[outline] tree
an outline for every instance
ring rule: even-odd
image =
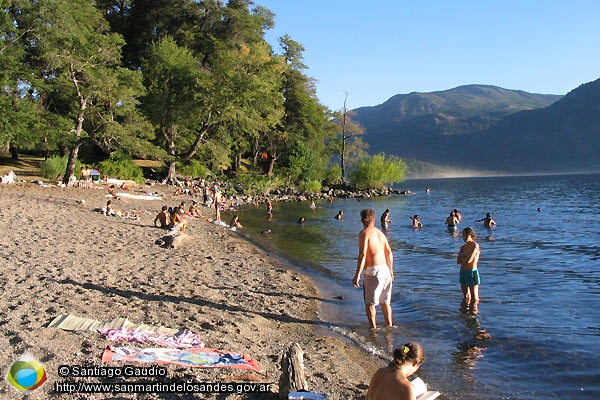
[[[199,73],[196,67],[196,61],[192,54],[187,49],[179,47],[171,37],[165,37],[153,45],[147,58],[144,63],[144,79],[147,89],[147,93],[142,99],[142,107],[158,131],[160,139],[159,144],[166,150],[168,169],[166,180],[175,180],[175,166],[177,161],[182,161],[184,152],[190,153],[189,147],[200,143],[206,131],[196,132],[196,126],[201,124],[198,118],[200,111],[197,99],[200,89],[198,82],[199,78]],[[204,125],[210,124],[210,113]]]
[[[188,160],[196,154],[202,144],[210,140],[218,141],[226,145],[229,152],[236,142],[242,148],[248,137],[254,137],[263,131],[272,129],[281,117],[281,96],[278,92],[281,62],[270,56],[267,43],[257,43],[251,47],[243,45],[215,53],[205,65],[201,65],[188,49],[179,47],[171,38],[165,38],[153,46],[148,59],[144,66],[144,74],[148,90],[147,96],[143,99],[144,109],[160,132],[161,142],[169,155],[167,180],[175,179],[175,162]]]
[[[363,157],[359,160],[354,171],[350,175],[351,182],[359,189],[369,189],[382,188],[386,185],[393,185],[394,183],[403,182],[407,168],[406,164],[398,157],[392,156],[386,159],[385,153],[380,153],[376,155]]]
[[[69,158],[64,176],[66,182],[73,174],[80,146],[89,140],[107,151],[119,147],[119,140],[131,133],[119,124],[127,121],[139,123],[140,119],[135,116],[137,96],[143,92],[140,72],[120,68],[120,50],[124,42],[120,35],[111,33],[100,11],[85,0],[75,0],[69,3],[58,0],[41,1],[38,8],[22,14],[23,25],[34,26],[24,36],[28,57],[38,79],[33,88],[47,112],[53,114],[61,127],[68,120],[71,126],[69,132],[63,132],[61,139],[69,150]]]
[[[25,18],[22,15],[29,15],[29,11],[37,7],[27,2],[20,4],[16,1],[1,8],[0,15],[0,145],[5,153],[10,151],[14,159],[18,158],[18,151],[34,149],[44,142],[42,132],[38,129],[41,124],[35,93],[32,84],[32,69],[27,60],[25,36],[39,25],[38,21]]]
[[[359,124],[352,121],[351,116],[354,115],[352,111],[348,111],[346,107],[347,97],[347,93],[346,93],[340,122],[341,128],[341,146],[340,155],[341,179],[344,183],[346,174],[346,160],[347,150],[346,148],[350,139],[363,134],[364,132],[363,128]]]
[[[285,117],[278,129],[268,134],[269,144],[269,153],[272,155],[267,174],[272,174],[276,156],[281,153],[282,166],[294,170],[293,144],[301,140],[311,150],[313,161],[312,168],[323,177],[331,154],[325,144],[334,137],[334,126],[328,117],[327,109],[318,100],[313,79],[306,76],[302,71],[306,66],[303,62],[303,56],[304,46],[291,39],[289,35],[284,35],[278,39],[283,50],[282,56],[287,64],[283,77],[282,93],[284,97]]]

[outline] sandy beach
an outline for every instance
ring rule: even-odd
[[[277,399],[281,356],[294,341],[302,347],[308,384],[311,391],[327,393],[330,399],[364,398],[370,376],[381,363],[338,338],[323,335],[316,322],[320,296],[316,288],[308,279],[224,228],[203,220],[190,220],[188,236],[178,249],[165,248],[156,242],[167,232],[153,226],[154,217],[162,205],[177,205],[182,199],[189,205],[191,197],[166,198],[162,201],[123,199],[114,201],[115,208],[124,212],[135,211],[139,219],[104,216],[97,210],[106,204],[106,187],[99,189],[44,187],[32,184],[0,185],[0,224],[3,237],[0,249],[1,286],[0,349],[3,374],[26,351],[42,363],[49,380],[30,396],[33,400],[54,397],[96,399],[121,398],[140,398]],[[124,366],[117,362],[104,363],[100,360],[107,346],[132,345],[127,343],[116,343],[93,331],[69,331],[47,326],[60,313],[103,321],[122,317],[134,322],[187,330],[200,335],[207,348],[244,353],[256,361],[264,374],[230,368],[189,368],[168,364],[165,381],[270,383],[271,392],[263,394],[84,394],[58,395],[54,390],[54,382],[61,379],[57,373],[59,365]],[[23,397],[3,379],[1,397],[16,399]],[[91,382],[110,382],[105,378],[71,378]],[[128,378],[126,382],[135,382],[136,378]],[[146,343],[138,347],[153,347]]]

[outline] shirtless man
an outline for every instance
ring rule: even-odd
[[[161,212],[159,212],[155,218],[154,223],[155,227],[158,220],[160,223],[160,228],[166,229],[169,228],[170,224],[170,215],[168,209],[168,208],[165,204],[162,208]]]
[[[216,184],[215,184],[213,188],[213,198],[214,202],[213,204],[215,208],[215,218],[216,222],[221,220],[220,215],[220,210],[222,199],[222,195],[220,190]]]
[[[415,228],[419,228],[423,227],[423,225],[420,220],[418,215],[414,215],[413,217],[409,217],[412,221],[412,226]]]
[[[488,212],[487,214],[486,212],[486,217],[482,219],[475,220],[476,223],[479,222],[483,221],[484,223],[484,227],[487,228],[491,228],[495,226],[496,224],[496,223],[492,218],[492,214]]]
[[[359,252],[353,284],[355,288],[359,288],[360,274],[365,270],[364,292],[365,310],[371,329],[376,329],[376,305],[380,304],[387,328],[393,326],[392,318],[391,299],[392,283],[394,279],[393,264],[393,254],[387,239],[383,233],[374,226],[376,212],[372,209],[363,209],[360,214],[364,228],[359,234]]]
[[[181,232],[185,232],[187,221],[183,219],[183,214],[185,213],[184,209],[183,209],[179,207],[175,207],[175,211],[171,214],[170,218],[171,226],[175,227]]]

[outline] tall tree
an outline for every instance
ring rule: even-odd
[[[86,141],[91,141],[106,149],[118,142],[118,137],[130,134],[122,129],[117,129],[117,125],[126,119],[126,115],[135,114],[136,97],[143,92],[140,72],[128,70],[120,67],[120,50],[124,42],[120,35],[110,32],[108,24],[102,17],[102,13],[86,0],[74,0],[68,3],[60,0],[49,0],[42,3],[36,16],[41,22],[37,29],[31,31],[27,38],[32,47],[28,49],[37,62],[35,67],[43,82],[39,87],[40,95],[49,111],[73,123],[69,133],[65,133],[64,140],[69,150],[69,159],[64,177],[65,181],[74,175],[74,169],[80,146]],[[128,120],[139,122],[137,117]]]
[[[303,55],[304,47],[299,43],[291,39],[290,35],[284,35],[278,39],[283,52],[282,56],[286,63],[286,67],[282,89],[284,100],[285,117],[277,132],[269,136],[270,152],[274,155],[281,151],[282,165],[289,168],[294,168],[290,163],[295,156],[290,159],[289,155],[295,154],[296,146],[291,154],[287,149],[294,143],[299,140],[303,141],[311,151],[315,163],[313,169],[324,172],[330,156],[327,151],[326,142],[330,139],[333,132],[333,126],[327,116],[327,109],[319,103],[316,93],[314,81],[302,72],[306,67],[303,61]],[[274,161],[277,157],[272,157],[268,170],[269,175],[273,173]]]
[[[144,63],[144,79],[147,89],[147,94],[142,100],[142,107],[158,131],[160,144],[166,151],[169,156],[166,160],[168,167],[167,182],[175,179],[175,167],[177,162],[190,157],[195,153],[212,121],[210,113],[206,121],[200,121],[201,106],[198,99],[201,88],[199,84],[200,74],[197,68],[197,62],[189,50],[178,46],[172,38],[165,37],[153,45],[147,58]],[[202,125],[207,127],[199,132],[195,128]]]
[[[363,128],[356,122],[352,121],[351,116],[353,115],[352,111],[348,111],[346,107],[347,97],[347,92],[345,95],[343,107],[340,120],[341,134],[340,169],[341,167],[341,181],[345,183],[346,171],[346,159],[348,143],[351,139],[363,134],[364,132]]]
[[[18,157],[18,150],[32,150],[42,142],[43,133],[38,130],[38,121],[36,96],[32,81],[32,69],[26,58],[26,35],[39,25],[39,21],[23,18],[23,13],[27,14],[36,7],[28,2],[14,2],[4,2],[0,12],[0,149],[4,152],[10,151],[14,159]]]
[[[160,132],[161,141],[169,155],[167,181],[175,178],[176,162],[188,160],[196,154],[202,144],[210,140],[226,144],[228,148],[238,146],[237,151],[242,150],[245,139],[254,137],[264,130],[272,129],[282,114],[276,107],[282,101],[278,92],[281,63],[269,55],[269,45],[258,43],[252,47],[244,46],[232,50],[225,49],[212,56],[206,65],[200,65],[188,49],[180,47],[171,38],[166,38],[154,45],[144,68],[144,74],[149,93],[143,100],[144,109]],[[228,141],[227,135],[235,135],[234,139]]]

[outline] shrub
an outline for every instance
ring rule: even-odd
[[[98,168],[102,174],[119,179],[132,180],[141,185],[144,181],[143,171],[141,167],[137,166],[133,161],[130,156],[123,154],[113,154],[110,158],[98,164]]]
[[[177,173],[185,177],[190,176],[194,178],[202,177],[206,177],[212,173],[204,164],[197,160],[190,160],[183,162],[176,162],[176,169]]]
[[[351,182],[359,189],[376,189],[383,188],[385,184],[391,185],[394,183],[404,181],[405,174],[407,169],[406,165],[400,158],[392,156],[387,160],[384,153],[380,153],[376,155],[364,157],[359,160],[354,170],[350,175]]]
[[[334,164],[327,170],[324,182],[329,185],[333,184],[337,184],[341,182],[342,170],[339,164]]]
[[[53,156],[45,160],[40,163],[40,171],[42,176],[53,181],[56,179],[59,174],[62,175],[65,173],[68,160],[68,156]],[[75,166],[75,175],[78,176],[81,166],[81,164],[79,160],[77,160]]]
[[[276,177],[270,178],[266,176],[258,175],[238,175],[236,180],[235,185],[241,189],[242,194],[254,197],[257,196],[268,196],[273,191],[283,186],[282,178]]]
[[[306,193],[318,193],[320,192],[322,188],[322,184],[321,182],[317,180],[313,180],[313,181],[304,182],[302,186],[303,191]]]

